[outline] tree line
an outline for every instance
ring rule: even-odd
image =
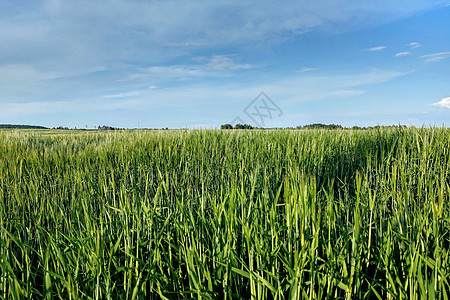
[[[388,126],[380,125],[365,127],[356,126],[348,127],[344,127],[338,124],[333,124],[313,123],[315,124],[310,124],[302,126],[293,127],[273,128],[261,128],[252,126],[248,124],[238,124],[234,125],[228,124],[224,124],[219,127],[222,129],[287,129],[310,130],[321,129],[334,130],[345,130],[350,129],[355,130],[359,130],[385,128],[406,128],[406,125],[390,125]]]
[[[23,125],[5,124],[0,124],[0,129],[48,129],[47,127],[32,125]]]

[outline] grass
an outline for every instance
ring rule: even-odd
[[[356,298],[389,299],[448,299],[450,267],[449,262],[450,225],[449,206],[450,130],[417,128],[356,131],[220,131],[210,130],[188,131],[132,131],[59,134],[13,131],[0,131],[0,298],[127,299],[150,298],[161,299],[232,299],[352,299]]]

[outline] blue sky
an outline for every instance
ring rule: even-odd
[[[28,124],[90,128],[100,125],[123,127],[216,128],[239,117],[245,124],[254,122],[244,110],[253,104],[265,111],[256,98],[263,91],[280,110],[264,119],[264,127],[293,126],[315,123],[337,123],[346,126],[365,126],[381,124],[430,125],[450,125],[450,1],[419,0],[339,1],[324,0],[276,1],[227,1],[185,0],[147,1],[143,0],[7,1],[0,2],[0,123]]]

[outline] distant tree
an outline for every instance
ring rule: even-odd
[[[336,124],[330,124],[314,123],[316,124],[311,124],[303,126],[304,127],[299,126],[296,128],[301,129],[329,129],[334,130],[338,129],[342,129],[344,128],[340,125]]]
[[[224,124],[219,128],[224,129],[233,129],[233,126],[230,124]]]
[[[98,130],[100,131],[111,130],[117,130],[119,129],[111,126],[102,125],[104,126],[98,126]]]
[[[234,128],[235,129],[253,129],[253,127],[251,125],[247,124],[239,124],[239,123],[235,125]]]

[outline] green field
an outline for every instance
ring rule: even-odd
[[[450,198],[450,129],[403,129],[372,130],[246,131],[237,130],[76,132],[66,131],[0,130],[0,298],[123,299],[188,299],[242,299],[447,299],[450,295]]]

